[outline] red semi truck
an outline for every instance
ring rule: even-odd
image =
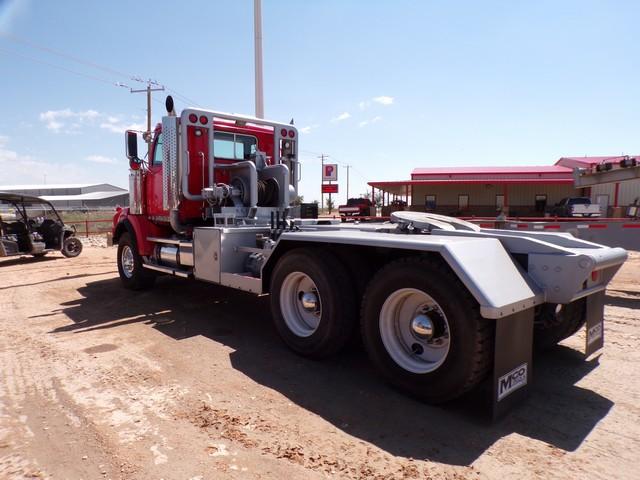
[[[124,287],[135,290],[151,287],[160,273],[200,280],[258,294],[270,294],[273,321],[283,341],[298,354],[318,359],[340,351],[354,335],[361,335],[372,363],[391,384],[431,403],[454,399],[486,379],[492,383],[493,414],[501,413],[525,394],[531,382],[532,345],[547,347],[586,327],[586,354],[603,346],[604,288],[627,256],[623,249],[606,247],[561,234],[484,229],[455,218],[416,212],[393,212],[391,223],[341,224],[340,220],[291,218],[289,213],[300,179],[297,130],[293,125],[245,116],[188,107],[177,115],[168,96],[167,111],[152,136],[148,161],[138,159],[136,132],[126,133],[127,156],[130,162],[130,206],[115,213],[113,229],[119,275]]]

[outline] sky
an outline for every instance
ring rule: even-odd
[[[300,191],[306,202],[320,198],[320,153],[339,165],[339,203],[346,198],[346,165],[351,165],[349,197],[367,192],[367,181],[409,179],[412,168],[437,166],[550,165],[563,156],[635,154],[640,153],[640,42],[637,37],[640,1],[489,1],[263,0],[263,29],[265,118],[287,122],[292,118],[301,133],[299,150],[303,167]],[[124,153],[124,129],[144,127],[146,98],[117,83],[141,89],[145,87],[133,78],[152,79],[166,86],[175,97],[177,109],[193,106],[252,115],[254,111],[253,2],[249,0],[94,2],[63,0],[0,0],[0,184],[107,182],[127,188],[128,168]],[[164,92],[157,93],[152,107],[154,124],[163,116]]]

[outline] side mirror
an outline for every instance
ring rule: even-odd
[[[126,137],[126,155],[129,160],[133,161],[137,160],[139,162],[137,145],[138,147],[138,134],[134,131],[126,131],[125,135]]]

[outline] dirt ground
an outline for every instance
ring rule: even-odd
[[[614,280],[606,298],[606,344],[603,351],[585,363],[580,356],[585,334],[580,333],[534,361],[534,388],[530,399],[496,424],[485,417],[479,392],[445,407],[430,407],[406,397],[383,384],[369,366],[364,353],[356,348],[328,361],[316,362],[297,357],[284,347],[271,324],[267,300],[220,287],[163,277],[152,291],[133,293],[120,288],[115,263],[115,248],[88,246],[80,257],[68,260],[56,254],[42,259],[0,260],[0,479],[286,479],[347,478],[351,479],[640,478],[640,254],[634,254]]]

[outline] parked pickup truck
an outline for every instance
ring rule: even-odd
[[[370,216],[370,208],[373,206],[371,201],[366,198],[351,198],[347,200],[347,205],[340,205],[338,209],[341,217],[345,221],[347,217],[354,216]]]
[[[597,217],[601,216],[601,209],[599,204],[592,204],[590,199],[586,197],[568,197],[563,199],[554,206],[551,213],[554,215],[562,217]]]

